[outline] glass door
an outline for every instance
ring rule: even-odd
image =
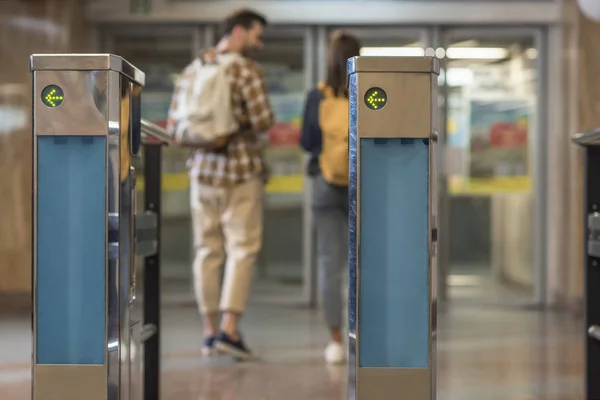
[[[271,102],[277,122],[269,131],[269,143],[265,156],[270,173],[270,177],[266,189],[265,214],[263,241],[263,246],[257,267],[253,301],[263,301],[282,303],[309,304],[312,281],[310,275],[311,263],[304,250],[309,244],[305,234],[305,174],[303,166],[303,152],[299,146],[299,142],[303,111],[307,88],[311,84],[312,66],[311,57],[313,44],[310,28],[274,26],[267,28],[264,39],[265,47],[256,57],[265,73]]]
[[[121,56],[146,73],[146,83],[142,96],[142,118],[165,128],[168,109],[172,95],[174,81],[183,68],[189,63],[199,46],[199,31],[194,27],[149,27],[123,28],[107,30],[104,35],[104,50]],[[186,163],[189,152],[184,149],[173,147],[165,147],[162,154],[163,189],[162,196],[161,277],[165,302],[193,301],[192,280],[192,267],[193,256],[189,202],[189,186]],[[135,161],[139,177],[143,176],[143,161],[139,159]],[[143,190],[143,180],[138,177],[138,191]],[[137,198],[142,198],[141,191]]]
[[[304,174],[299,143],[299,134],[306,90],[312,75],[312,62],[306,62],[311,53],[310,29],[299,27],[274,27],[267,28],[264,50],[256,56],[265,72],[271,101],[278,121],[269,133],[269,147],[265,153],[271,176],[266,188],[264,245],[259,258],[252,301],[308,303],[311,290],[308,270],[312,267],[307,262],[304,234]],[[170,27],[163,29],[154,27],[106,31],[103,48],[122,56],[145,72],[147,84],[142,97],[142,117],[164,127],[175,79],[200,48],[214,45],[218,40],[218,28],[212,24],[199,27]],[[163,231],[162,250],[163,280],[165,300],[190,301],[193,297],[191,272],[192,258],[192,241],[189,208],[189,186],[185,162],[189,154],[185,149],[167,148],[163,154]]]
[[[488,30],[463,29],[445,31],[442,37],[443,45],[435,50],[435,55],[443,61],[440,82],[444,96],[442,103],[444,123],[446,130],[444,137],[444,191],[441,197],[442,260],[442,273],[445,278],[447,297],[451,300],[469,300],[504,304],[534,302],[540,290],[543,266],[536,240],[540,218],[537,190],[540,182],[541,162],[535,151],[540,141],[540,110],[537,99],[541,78],[538,73],[539,36],[536,30]]]

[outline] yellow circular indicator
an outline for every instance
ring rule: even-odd
[[[41,97],[43,104],[48,107],[53,108],[57,107],[61,105],[64,99],[64,92],[59,86],[55,85],[49,85],[42,90]]]
[[[377,87],[373,87],[368,90],[365,94],[365,98],[364,98],[366,106],[370,109],[375,110],[380,110],[386,105],[387,101],[387,93],[381,88]]]

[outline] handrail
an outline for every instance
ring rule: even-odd
[[[595,129],[582,133],[576,133],[572,135],[572,142],[579,145],[584,146],[600,146],[600,128],[595,128]]]
[[[142,119],[141,122],[142,142],[145,144],[170,144],[172,141],[170,136],[167,131],[163,128],[149,121]]]

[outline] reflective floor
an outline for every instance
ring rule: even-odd
[[[249,311],[243,326],[247,341],[261,357],[261,362],[235,363],[226,358],[207,360],[200,357],[201,335],[199,320],[193,307],[169,306],[163,309],[164,333],[163,400],[316,400],[345,399],[346,367],[325,367],[321,354],[328,337],[322,327],[320,313],[288,306],[254,305]],[[520,310],[455,307],[440,313],[438,353],[438,400],[581,400],[583,396],[583,342],[580,336],[581,322],[569,316]],[[25,400],[30,398],[29,377],[30,342],[28,318],[0,320],[0,399],[5,400]]]

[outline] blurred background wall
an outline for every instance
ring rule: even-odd
[[[89,48],[89,30],[85,22],[84,2],[77,0],[2,0],[0,4],[0,314],[30,308],[31,278],[31,234],[30,230],[31,212],[31,168],[32,164],[31,141],[31,75],[29,71],[29,56],[34,53],[86,52]]]
[[[569,133],[586,131],[600,126],[600,82],[598,78],[600,71],[600,23],[591,20],[582,13],[575,0],[564,0],[565,18],[564,24],[565,40],[564,58],[567,66],[566,70],[567,76],[565,90],[565,95],[569,100],[566,104],[566,112],[569,117],[568,129]],[[565,302],[578,313],[582,311],[584,291],[584,274],[583,269],[585,240],[582,226],[584,218],[583,203],[583,174],[584,162],[582,149],[565,143],[568,154],[567,162],[564,166],[566,182],[565,187],[567,195],[565,206],[561,215],[566,217],[568,222],[565,226],[564,240],[556,243],[556,247],[567,247],[567,252],[562,277],[566,283],[563,285]]]

